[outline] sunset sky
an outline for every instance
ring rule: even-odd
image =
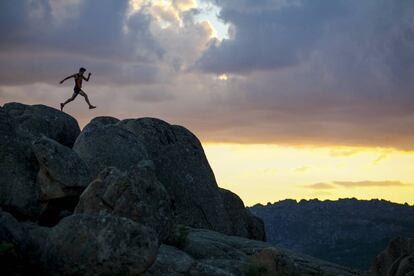
[[[202,143],[219,185],[238,194],[247,205],[272,202],[287,198],[299,199],[306,198],[334,199],[348,197],[364,199],[379,198],[401,203],[414,204],[414,1],[373,0],[152,0],[0,0],[0,104],[15,101],[31,104],[45,104],[56,108],[73,93],[72,80],[59,85],[60,80],[76,71],[82,66],[93,73],[90,82],[83,85],[96,109],[91,111],[80,96],[64,110],[77,119],[81,127],[97,116],[113,116],[119,118],[158,117],[170,123],[185,126],[197,135]]]

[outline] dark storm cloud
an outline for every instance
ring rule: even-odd
[[[225,40],[220,44],[212,43],[209,49],[199,61],[199,66],[206,71],[219,73],[234,72],[250,72],[257,69],[267,70],[281,68],[298,64],[307,60],[313,53],[322,53],[321,58],[333,59],[339,70],[352,66],[356,69],[368,61],[372,66],[374,61],[385,62],[387,67],[398,75],[407,74],[407,69],[413,72],[414,66],[413,27],[414,5],[411,1],[369,0],[365,1],[349,0],[326,1],[322,0],[307,1],[303,0],[293,1],[270,0],[252,1],[236,0],[215,0],[222,9],[220,15],[221,19],[233,26],[234,34],[232,38]]]
[[[212,31],[207,24],[198,24],[193,16],[202,10],[191,10],[181,15],[181,26],[175,10],[143,8],[131,16],[127,15],[128,1],[68,0],[17,1],[0,1],[0,58],[0,100],[23,100],[53,105],[64,96],[65,86],[55,93],[57,82],[82,66],[93,72],[92,83],[87,84],[86,90],[96,93],[99,106],[105,106],[106,115],[121,117],[156,116],[191,129],[204,141],[301,145],[338,145],[391,147],[407,150],[414,150],[414,1],[370,0],[363,1],[351,0],[326,1],[322,0],[202,0],[216,3],[221,9],[219,16],[230,25],[230,38],[218,43],[208,40]],[[170,27],[158,20],[162,11],[171,15]],[[228,73],[228,81],[217,80],[217,74]],[[79,120],[88,122],[90,114],[81,113]],[[54,92],[55,98],[48,98]],[[47,82],[47,86],[37,85]]]
[[[2,1],[0,5],[0,34],[1,38],[0,47],[1,76],[0,80],[1,84],[13,84],[39,82],[49,82],[61,78],[71,70],[76,70],[75,64],[100,73],[101,76],[110,77],[111,82],[143,83],[155,79],[157,71],[153,64],[157,62],[163,54],[163,49],[156,41],[148,29],[152,19],[147,13],[139,12],[127,17],[128,1],[92,0],[79,2],[67,7],[69,15],[64,18],[56,18],[52,13],[52,9],[49,1],[19,1]]]
[[[209,49],[200,60],[200,67],[209,72],[226,73],[231,72],[248,72],[258,69],[269,69],[295,65],[308,56],[314,48],[316,43],[324,33],[326,25],[345,16],[349,13],[348,8],[342,1],[305,1],[299,4],[288,5],[280,7],[276,5],[278,1],[240,1],[241,3],[234,1],[216,1],[222,8],[220,15],[221,19],[233,25],[235,30],[234,38],[225,40],[220,44],[212,43]]]
[[[414,5],[413,1],[369,0],[365,1],[349,0],[327,1],[320,0],[310,1],[299,0],[295,1],[269,0],[253,1],[237,0],[215,1],[222,9],[219,17],[232,26],[234,35],[220,43],[212,43],[199,60],[196,66],[206,72],[243,74],[263,70],[280,72],[306,66],[310,69],[302,75],[293,73],[289,74],[288,78],[296,77],[295,82],[290,82],[288,86],[282,88],[292,90],[296,97],[307,92],[315,98],[320,96],[314,93],[331,92],[328,96],[334,99],[344,93],[363,100],[388,94],[397,94],[398,100],[414,102],[414,40]],[[275,97],[275,87],[268,86],[264,88]]]
[[[237,0],[215,0],[221,8],[220,17],[231,26],[230,38],[219,43],[212,43],[197,62],[196,67],[204,72],[218,74],[227,73],[235,79],[230,86],[231,91],[227,97],[222,97],[216,107],[233,113],[233,130],[239,135],[231,136],[230,131],[224,127],[211,130],[207,135],[213,140],[230,140],[234,138],[241,142],[251,143],[255,141],[300,144],[339,144],[360,146],[371,145],[386,146],[414,150],[414,1],[373,0],[303,1],[261,0],[257,1]]]

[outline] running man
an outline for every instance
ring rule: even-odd
[[[62,111],[63,111],[63,107],[68,103],[74,100],[77,96],[79,94],[85,98],[85,100],[89,106],[89,109],[93,109],[97,107],[90,104],[87,94],[82,90],[82,81],[84,80],[89,81],[91,74],[92,73],[88,73],[88,77],[86,79],[83,74],[87,70],[83,67],[79,69],[79,73],[77,73],[67,77],[61,81],[60,82],[61,85],[65,80],[71,79],[69,78],[74,78],[75,81],[74,92],[71,98],[67,99],[65,102],[60,104],[61,110]]]

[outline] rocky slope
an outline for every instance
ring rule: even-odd
[[[81,132],[74,118],[55,109],[40,105],[30,106],[17,103],[9,103],[0,108],[0,265],[4,268],[1,275],[94,275],[98,274],[165,275],[358,275],[353,270],[265,244],[264,223],[248,211],[238,196],[231,192],[218,187],[199,140],[187,129],[152,118],[121,120],[108,117],[96,117]]]
[[[351,267],[362,269],[368,269],[371,265],[374,258],[378,253],[385,248],[390,240],[398,236],[407,237],[414,237],[414,206],[402,205],[380,200],[370,200],[342,199],[337,201],[303,200],[299,202],[292,200],[286,200],[266,205],[256,205],[250,209],[254,214],[264,220],[268,242],[275,245],[287,248],[333,262]]]
[[[403,238],[399,237],[391,241],[386,249],[377,256],[374,261],[372,266],[372,270],[376,275],[383,276],[393,275],[398,276],[410,276],[414,275],[414,238]]]

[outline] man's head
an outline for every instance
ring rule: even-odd
[[[86,69],[82,67],[79,69],[79,73],[83,74],[86,70]]]

